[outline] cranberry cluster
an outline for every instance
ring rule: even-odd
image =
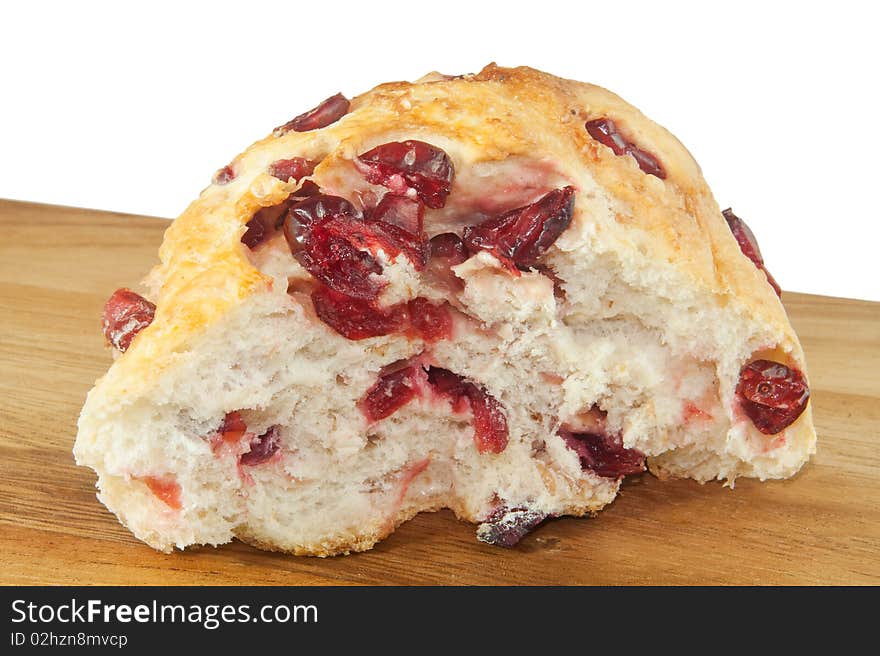
[[[464,229],[464,239],[451,232],[428,238],[424,228],[425,209],[441,209],[445,204],[455,177],[453,162],[442,149],[421,141],[409,140],[379,145],[358,156],[356,164],[368,182],[386,187],[387,192],[375,207],[360,211],[345,198],[325,194],[309,180],[282,203],[259,211],[249,222],[241,242],[254,249],[281,229],[296,260],[320,283],[311,296],[317,316],[337,333],[354,340],[391,334],[405,334],[431,342],[451,337],[452,319],[448,306],[419,298],[389,307],[380,306],[377,298],[387,284],[382,278],[383,267],[377,256],[380,251],[388,258],[405,257],[417,271],[449,269],[480,249],[491,252],[515,274],[534,266],[570,223],[574,204],[574,190],[571,186],[551,191],[537,201]],[[269,172],[286,181],[298,182],[312,173],[316,164],[300,157],[273,163]]]
[[[239,464],[247,466],[255,466],[266,462],[273,457],[280,447],[280,431],[278,426],[272,426],[259,436],[249,432],[246,424],[239,411],[233,411],[226,414],[216,432],[212,434],[209,438],[216,453],[225,445],[237,445],[246,437],[249,441],[249,450],[239,456]]]
[[[501,453],[506,447],[509,439],[507,419],[503,408],[499,401],[481,387],[448,370],[432,366],[424,367],[418,362],[406,362],[390,367],[366,393],[358,406],[371,423],[386,418],[427,391],[450,402],[453,412],[460,413],[470,409],[473,415],[475,444],[479,453]]]

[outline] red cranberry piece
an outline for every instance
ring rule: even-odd
[[[658,160],[651,154],[634,145],[630,145],[628,152],[636,161],[640,169],[645,173],[662,179],[666,179],[666,172]]]
[[[722,213],[729,227],[740,247],[742,252],[759,268],[763,266],[764,261],[754,234],[745,222],[733,213],[731,208],[726,208]]]
[[[247,222],[245,233],[241,236],[241,241],[252,250],[274,235],[281,226],[285,215],[289,208],[294,203],[294,198],[290,196],[282,202],[276,205],[262,208],[256,212],[251,220]]]
[[[458,401],[467,398],[467,392],[468,388],[471,384],[467,382],[460,376],[446,369],[432,366],[428,368],[428,382],[436,393],[449,397],[453,402],[453,407],[456,412],[463,410],[457,402]]]
[[[129,347],[133,338],[153,321],[155,314],[156,306],[138,294],[127,289],[122,288],[115,291],[109,298],[105,304],[102,317],[102,327],[104,336],[110,344],[121,352],[125,352]]]
[[[155,496],[164,503],[173,509],[178,510],[182,507],[181,496],[181,488],[173,476],[148,476],[141,479]]]
[[[585,126],[591,137],[611,149],[618,156],[627,154],[633,156],[642,171],[647,174],[654,175],[661,179],[666,179],[666,173],[663,167],[655,157],[632,142],[628,141],[618,130],[616,124],[610,118],[604,117],[587,122]]]
[[[269,460],[277,452],[280,447],[280,431],[278,426],[272,426],[263,434],[252,439],[250,445],[250,451],[241,455],[240,460],[240,464],[248,466],[253,466],[261,464]]]
[[[299,198],[304,198],[319,195],[322,193],[320,188],[317,184],[310,180],[306,180],[292,195]]]
[[[316,314],[324,323],[347,339],[356,340],[385,335],[403,331],[408,325],[409,320],[405,305],[400,305],[385,309],[379,309],[368,301],[347,296],[322,285],[311,296]]]
[[[359,405],[368,421],[373,422],[386,418],[411,401],[418,393],[418,378],[421,368],[417,365],[408,365],[381,376],[377,381],[367,392]]]
[[[271,164],[268,169],[269,174],[287,183],[291,179],[297,182],[301,179],[312,174],[316,165],[316,163],[301,157],[295,157],[290,159],[283,159],[277,160]]]
[[[218,431],[226,440],[226,435],[233,439],[239,439],[247,430],[246,424],[238,411],[232,411],[225,415]]]
[[[247,432],[247,427],[239,411],[227,412],[216,432],[208,436],[210,443],[215,454],[221,454],[226,452],[226,446],[237,446],[241,441]]]
[[[539,259],[558,238],[571,222],[574,205],[574,188],[569,186],[550,192],[534,203],[512,210],[475,226],[468,226],[464,232],[464,242],[471,251],[487,250],[513,270],[517,267],[524,269],[536,266]]]
[[[548,514],[540,511],[526,508],[515,508],[510,510],[502,509],[493,514],[487,521],[479,525],[477,529],[477,539],[483,542],[507,548],[513,547],[526,535],[547,518]]]
[[[306,232],[302,230],[325,219],[341,216],[360,218],[360,215],[354,206],[347,200],[341,197],[322,194],[315,194],[302,199],[290,206],[287,217],[284,222],[284,230],[291,247],[301,242],[302,237]]]
[[[344,230],[334,223],[336,218],[312,225],[306,232],[302,242],[302,248],[293,253],[300,264],[316,278],[332,289],[347,296],[360,299],[374,299],[385,284],[382,280],[377,280],[372,274],[382,274],[382,267],[370,254],[355,247],[348,239]]]
[[[451,401],[456,412],[463,410],[464,399],[468,400],[474,417],[475,443],[479,453],[500,453],[506,448],[509,438],[507,421],[502,407],[498,400],[473,383],[466,381],[458,375],[442,368],[430,367],[428,373],[428,380],[435,392],[448,397]]]
[[[417,297],[409,302],[408,306],[411,324],[414,329],[424,341],[431,343],[446,339],[450,339],[452,335],[452,317],[446,304],[433,304],[427,298]]]
[[[231,165],[227,165],[216,171],[212,179],[213,184],[218,185],[223,185],[227,184],[234,179],[236,175]]]
[[[247,431],[246,424],[238,411],[233,411],[226,414],[218,430],[216,435],[212,437],[213,447],[216,452],[223,444],[234,444],[240,441]]]
[[[731,207],[722,212],[734,237],[739,245],[741,250],[758,268],[764,272],[768,282],[777,294],[781,297],[781,289],[773,277],[764,265],[764,261],[754,234],[745,222],[733,213]]]
[[[426,278],[430,283],[452,294],[459,292],[464,286],[463,281],[452,272],[451,268],[465,261],[468,257],[467,249],[461,239],[455,233],[443,233],[435,236],[428,243],[429,256],[428,260]]]
[[[427,258],[427,245],[422,239],[397,226],[381,221],[373,221],[365,222],[346,217],[338,217],[321,225],[360,249],[364,249],[376,254],[380,249],[390,258],[395,258],[403,253],[413,264],[417,270],[423,269]]]
[[[454,167],[448,156],[443,150],[421,141],[409,140],[401,142],[391,142],[376,147],[358,157],[366,179],[370,183],[385,186],[392,194],[403,195],[410,189],[414,190],[419,198],[427,207],[436,209],[444,206],[454,178]]]
[[[503,408],[497,399],[473,384],[468,392],[474,417],[475,441],[479,454],[490,453],[497,454],[503,452],[507,445],[509,437],[508,424]]]
[[[274,136],[279,137],[290,131],[305,132],[325,127],[337,121],[349,111],[350,102],[340,93],[325,100],[313,109],[298,116],[273,131]]]
[[[615,123],[611,120],[606,118],[602,118],[589,121],[584,125],[592,138],[608,147],[618,156],[627,154],[629,143],[617,130]]]
[[[454,233],[442,233],[435,236],[430,239],[428,249],[430,258],[438,258],[449,261],[449,266],[454,266],[463,262],[468,258],[468,251],[460,237]]]
[[[396,226],[378,221],[366,223],[355,217],[339,215],[310,225],[294,245],[303,247],[294,251],[295,257],[311,274],[328,286],[348,296],[365,299],[373,299],[386,283],[371,276],[382,273],[382,267],[372,254],[382,250],[389,259],[404,253],[418,271],[425,267],[425,243]]]
[[[321,194],[309,197],[291,206],[283,223],[285,237],[292,252],[299,262],[315,277],[333,289],[347,296],[364,299],[375,298],[383,285],[382,281],[372,278],[370,274],[381,274],[382,268],[370,254],[358,248],[352,237],[363,225],[359,215],[353,205],[343,198]]]
[[[251,249],[255,248],[267,238],[269,232],[263,222],[259,218],[254,218],[246,223],[246,230],[240,241]]]
[[[423,226],[424,206],[419,202],[403,196],[398,196],[388,193],[382,199],[376,207],[369,215],[368,219],[393,225],[415,236],[422,236]]]
[[[760,432],[770,435],[777,434],[793,423],[804,411],[810,396],[810,390],[801,372],[780,363],[768,360],[757,360],[748,364],[741,370],[737,389],[737,393],[742,409]]]
[[[562,429],[558,432],[568,447],[574,451],[579,456],[582,469],[591,469],[599,476],[611,478],[621,478],[628,475],[643,472],[645,468],[645,455],[636,450],[623,448],[621,437],[589,433],[575,433]]]

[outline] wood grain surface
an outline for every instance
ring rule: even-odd
[[[649,475],[625,484],[617,501],[595,519],[561,519],[548,523],[510,551],[477,543],[473,526],[457,521],[449,511],[420,515],[370,552],[325,560],[261,552],[239,543],[166,555],[157,553],[131,536],[96,499],[93,472],[75,466],[71,452],[77,416],[86,393],[111,362],[100,333],[99,317],[104,299],[118,286],[135,285],[153,264],[166,222],[151,218],[0,200],[0,584],[19,584],[865,584],[880,581],[880,303],[786,293],[783,299],[805,348],[811,375],[815,421],[820,437],[818,454],[798,476],[784,482],[737,481],[735,489],[686,481],[661,482]]]

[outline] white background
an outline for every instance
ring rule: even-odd
[[[350,97],[383,81],[417,78],[432,69],[451,74],[474,72],[492,60],[504,65],[529,65],[565,77],[597,83],[614,90],[678,136],[697,158],[722,207],[730,206],[754,228],[771,271],[786,290],[880,300],[878,168],[880,149],[878,86],[878,21],[869,2],[648,2],[468,1],[436,0],[340,2],[179,2],[7,2],[0,12],[0,197],[174,217],[207,185],[213,172],[254,140],[338,90]]]

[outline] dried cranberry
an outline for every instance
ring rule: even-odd
[[[620,436],[610,436],[601,434],[585,433],[574,433],[560,428],[559,433],[568,447],[578,455],[582,469],[590,469],[599,476],[611,478],[621,478],[628,475],[645,471],[645,455],[636,450],[624,448]]]
[[[322,193],[320,187],[314,182],[310,180],[306,180],[292,195],[299,198],[304,198],[319,195]]]
[[[246,230],[240,241],[252,250],[274,235],[280,226],[289,208],[294,202],[294,196],[290,196],[280,203],[273,206],[263,207],[255,213],[251,220],[246,223]]]
[[[584,125],[591,137],[611,149],[616,156],[626,155],[630,144],[617,130],[615,123],[611,120],[606,118],[602,118],[589,121]]]
[[[254,218],[246,223],[246,230],[241,238],[241,242],[252,249],[256,247],[266,239],[269,231],[264,224],[259,218]]]
[[[516,267],[527,269],[537,265],[538,260],[570,224],[574,206],[574,188],[569,186],[550,192],[534,203],[512,210],[475,226],[466,227],[464,234],[464,242],[471,251],[488,250],[513,271]]]
[[[350,242],[345,230],[341,230],[333,218],[310,226],[302,240],[302,248],[293,253],[301,265],[316,278],[332,289],[349,297],[361,299],[374,299],[386,283],[374,276],[382,273],[382,267],[370,254],[359,249]]]
[[[453,407],[455,411],[462,411],[462,406],[456,402],[467,398],[467,391],[471,383],[466,382],[462,377],[446,369],[432,366],[428,370],[428,382],[436,393],[446,396],[453,402]]]
[[[148,476],[141,479],[155,496],[164,503],[173,509],[178,510],[182,507],[181,498],[181,488],[173,476],[168,475],[159,477],[155,476]]]
[[[627,140],[618,130],[613,120],[605,117],[586,122],[585,126],[591,137],[611,149],[618,156],[627,154],[633,156],[642,171],[647,174],[653,175],[661,179],[666,179],[666,173],[662,165],[654,156],[638,147],[635,143]]]
[[[228,446],[237,447],[247,432],[247,427],[239,411],[231,411],[226,414],[216,432],[209,436],[212,448],[215,454],[222,454],[228,452]]]
[[[482,454],[487,453],[497,454],[503,452],[508,444],[509,434],[507,420],[503,408],[497,399],[473,384],[468,392],[474,418],[475,440],[478,452]]]
[[[382,267],[373,255],[381,250],[387,258],[394,259],[403,253],[419,271],[425,267],[426,251],[424,242],[396,226],[378,221],[366,223],[352,216],[336,216],[313,224],[297,238],[296,246],[301,245],[301,249],[292,249],[297,260],[314,276],[333,289],[349,296],[365,299],[373,299],[387,283],[376,278],[371,274],[382,274]]]
[[[409,189],[413,189],[419,198],[427,207],[436,209],[444,206],[454,178],[454,167],[448,156],[443,150],[421,141],[409,140],[401,142],[391,142],[378,146],[359,156],[358,160],[368,182],[384,186],[393,194],[404,195]]]
[[[364,222],[347,217],[337,217],[330,221],[323,223],[322,227],[332,231],[339,237],[344,239],[357,248],[369,250],[372,254],[382,250],[388,258],[393,259],[403,253],[413,264],[418,271],[424,268],[427,257],[427,244],[420,238],[397,226],[381,221]]]
[[[468,251],[460,237],[454,233],[441,233],[431,238],[429,242],[428,250],[430,258],[439,258],[448,261],[450,267],[461,263],[468,259]]]
[[[418,393],[418,378],[421,368],[420,366],[411,364],[382,375],[368,391],[358,405],[368,421],[373,422],[386,418],[411,401]]]
[[[463,280],[456,276],[451,268],[465,261],[468,257],[468,252],[461,239],[455,233],[441,233],[429,240],[427,249],[429,254],[425,277],[427,283],[451,295],[456,294],[462,290],[464,286]]]
[[[398,196],[388,193],[382,199],[372,212],[368,216],[369,220],[378,221],[396,226],[417,237],[422,235],[423,227],[424,206],[419,202],[403,196]]]
[[[348,296],[364,299],[374,298],[382,288],[383,282],[372,277],[371,274],[381,274],[383,268],[370,254],[358,248],[349,237],[363,224],[357,211],[349,201],[339,197],[320,194],[303,199],[291,206],[283,223],[285,237],[294,256],[312,275],[337,291]]]
[[[290,131],[303,132],[323,128],[337,121],[349,111],[350,102],[340,93],[326,99],[315,108],[296,117],[282,126],[275,128],[272,135],[279,137]]]
[[[138,294],[127,289],[122,288],[115,291],[106,302],[103,310],[102,321],[103,334],[109,343],[121,352],[125,352],[129,347],[134,337],[142,330],[151,324],[155,315],[156,306]]]
[[[764,261],[754,234],[745,222],[733,213],[731,208],[726,208],[722,213],[742,252],[758,267],[763,267]]]
[[[311,296],[316,315],[328,326],[346,338],[356,340],[385,335],[403,331],[408,325],[409,319],[405,304],[384,309],[377,308],[367,300],[350,297],[321,285]]]
[[[501,453],[506,448],[509,437],[507,420],[500,402],[475,384],[464,380],[461,376],[442,368],[430,367],[428,373],[428,380],[435,392],[449,398],[455,411],[463,411],[466,398],[474,415],[475,443],[479,453]]]
[[[664,169],[657,159],[651,154],[634,145],[630,145],[628,152],[636,161],[640,169],[645,173],[663,179],[667,177]]]
[[[810,391],[802,373],[781,363],[763,359],[751,362],[741,369],[737,391],[741,407],[759,431],[765,434],[777,434],[789,426],[803,413],[810,396]]]
[[[308,228],[313,224],[323,220],[339,216],[361,217],[356,208],[347,200],[341,197],[323,194],[315,194],[299,200],[290,206],[287,216],[284,221],[285,234],[292,248],[300,242],[304,233],[302,228]]]
[[[731,208],[723,210],[723,214],[732,233],[740,247],[741,251],[761,270],[764,272],[768,282],[777,294],[781,296],[781,289],[773,277],[764,265],[764,261],[754,234],[745,222],[733,213]]]
[[[422,297],[417,297],[409,302],[408,307],[411,324],[416,333],[426,342],[431,343],[446,339],[450,339],[452,335],[452,317],[446,304],[435,304]]]
[[[267,461],[277,452],[280,447],[280,430],[278,426],[272,426],[263,434],[252,439],[250,445],[250,451],[241,455],[240,460],[240,464],[248,466],[253,466],[261,464]]]
[[[312,174],[316,164],[314,162],[301,157],[295,157],[290,159],[283,159],[277,160],[271,164],[268,169],[269,174],[287,183],[291,179],[297,182],[301,179]]]
[[[487,521],[479,525],[477,529],[477,539],[483,542],[508,548],[515,546],[521,539],[547,518],[548,514],[537,510],[525,508],[515,508],[513,509],[502,509],[493,514]]]
[[[212,179],[213,184],[218,185],[223,185],[227,184],[234,179],[236,175],[231,165],[227,165],[216,171]]]
[[[226,414],[217,432],[225,438],[229,435],[229,439],[239,439],[247,430],[246,424],[238,411],[233,411]]]

